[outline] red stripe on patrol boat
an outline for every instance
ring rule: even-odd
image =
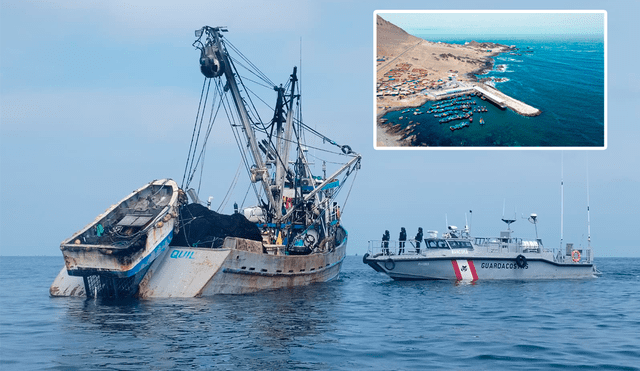
[[[468,262],[472,276],[474,281],[478,280],[478,277],[473,261],[471,260],[466,261]]]
[[[459,267],[456,260],[451,260],[452,264],[457,280],[462,280],[462,275],[460,271]]]

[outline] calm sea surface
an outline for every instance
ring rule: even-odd
[[[476,102],[487,107],[488,113],[475,113],[470,127],[451,132],[449,126],[463,121],[457,120],[442,125],[430,113],[416,116],[393,112],[385,116],[390,122],[400,123],[403,128],[409,126],[409,120],[419,124],[411,133],[417,135],[417,142],[430,146],[470,146],[497,147],[502,146],[525,147],[600,147],[604,145],[605,128],[604,123],[604,41],[577,37],[567,39],[554,36],[543,39],[537,38],[522,38],[502,39],[498,37],[448,36],[435,37],[428,35],[415,35],[428,40],[462,44],[466,41],[491,42],[518,46],[520,56],[507,53],[494,57],[494,70],[478,77],[490,77],[508,79],[504,82],[496,82],[495,87],[510,96],[541,110],[542,114],[535,117],[523,117],[508,109],[502,110],[490,103],[476,98]],[[428,102],[422,111],[426,111],[434,102]],[[481,116],[485,122],[484,126],[477,124]]]
[[[509,370],[547,369],[640,370],[640,259],[601,258],[595,261],[604,275],[598,279],[531,282],[478,282],[474,284],[456,284],[452,282],[395,282],[362,264],[361,257],[350,256],[345,260],[340,278],[328,283],[240,296],[220,296],[212,298],[109,301],[49,297],[48,288],[63,264],[61,257],[0,257],[0,370],[41,369],[80,370],[183,369],[434,369]]]

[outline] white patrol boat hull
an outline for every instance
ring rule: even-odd
[[[396,280],[466,280],[470,281],[485,280],[513,280],[595,278],[594,264],[582,263],[558,263],[537,254],[524,254],[485,257],[470,255],[429,256],[423,255],[386,255],[373,256],[365,255],[362,261],[377,271],[384,273]],[[524,256],[526,263],[522,268],[516,260],[519,255]]]
[[[421,241],[411,240],[406,243],[406,250],[394,241],[369,241],[369,248],[363,259],[364,263],[396,280],[464,280],[468,281],[489,280],[579,279],[596,277],[599,273],[593,263],[593,255],[591,247],[584,249],[574,249],[572,244],[567,244],[565,253],[545,249],[541,240],[526,241],[512,236],[512,230],[502,231],[498,238],[472,238],[467,232],[459,233],[455,227],[450,227],[451,232],[438,237],[435,231],[430,232],[431,236]]]

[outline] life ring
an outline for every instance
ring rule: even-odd
[[[346,155],[351,154],[353,152],[350,146],[348,145],[343,145],[341,148],[342,152]]]
[[[395,262],[390,258],[388,258],[385,262],[385,268],[390,271],[391,269],[392,271],[395,267]]]
[[[515,260],[516,264],[519,268],[525,268],[528,264],[525,256],[521,255],[518,255]]]
[[[571,254],[572,258],[572,261],[577,263],[578,262],[579,262],[581,258],[581,254],[580,253],[578,250],[573,250]]]

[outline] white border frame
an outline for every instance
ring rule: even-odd
[[[608,145],[608,23],[606,10],[374,10],[373,15],[373,54],[372,58],[373,70],[373,83],[372,87],[373,103],[373,148],[376,150],[606,150]],[[604,145],[601,147],[493,147],[422,147],[418,146],[398,147],[377,146],[377,99],[376,95],[377,85],[376,61],[377,55],[377,32],[376,19],[379,13],[485,13],[600,13],[604,15]]]

